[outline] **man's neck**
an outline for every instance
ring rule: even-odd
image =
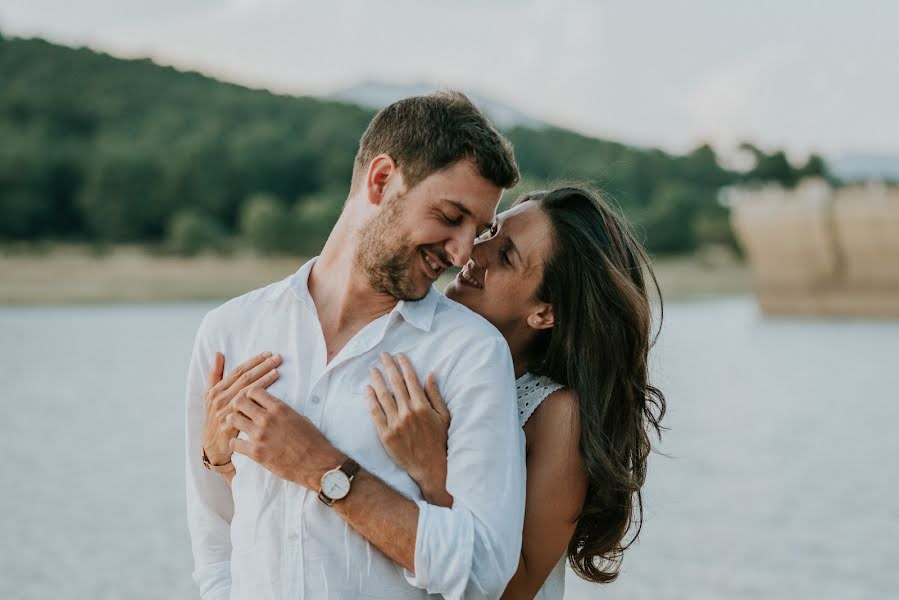
[[[369,323],[392,310],[398,302],[396,298],[372,288],[364,274],[358,273],[353,263],[353,244],[335,244],[329,240],[309,274],[308,289],[314,302],[328,351],[328,362],[363,328]]]

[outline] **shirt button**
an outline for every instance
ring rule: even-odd
[[[291,531],[288,535],[288,539],[290,542],[294,542],[298,539],[299,535],[297,531]]]
[[[311,403],[316,405],[320,403],[320,397],[318,396],[313,396],[311,399]]]

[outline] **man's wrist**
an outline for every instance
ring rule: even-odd
[[[321,491],[321,480],[325,473],[329,471],[337,468],[347,460],[348,456],[333,447],[323,449],[321,459],[314,461],[314,467],[308,464],[302,465],[297,469],[297,475],[294,479],[294,482],[307,488],[317,493]]]

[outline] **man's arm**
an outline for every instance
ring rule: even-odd
[[[233,503],[230,488],[221,476],[205,468],[201,461],[205,414],[204,395],[207,381],[206,372],[213,365],[214,353],[209,340],[208,315],[198,330],[189,366],[186,400],[186,471],[187,515],[195,565],[193,577],[200,590],[202,600],[223,600],[228,598],[231,586],[230,567],[231,546],[230,537],[230,524],[233,513]]]
[[[524,473],[523,434],[518,423],[512,365],[506,344],[497,337],[475,347],[457,362],[455,377],[450,373],[446,396],[451,410],[456,407],[449,432],[447,489],[455,499],[452,509],[409,500],[370,473],[362,471],[355,477],[350,495],[333,506],[358,533],[407,570],[407,579],[412,585],[449,598],[498,598],[517,568],[521,545],[524,504]],[[322,473],[341,465],[346,455],[335,449],[310,421],[262,389],[249,390],[246,398],[237,400],[232,425],[247,434],[248,439],[232,439],[233,451],[241,452],[279,476],[318,492]]]
[[[353,480],[351,494],[333,505],[334,510],[352,527],[387,556],[410,571],[414,571],[415,547],[419,514],[419,509],[415,502],[400,494],[374,475],[361,468]]]
[[[406,573],[409,582],[432,593],[458,598],[498,598],[517,569],[521,547],[525,490],[524,435],[519,423],[516,398],[514,372],[508,347],[502,337],[489,337],[467,347],[449,372],[443,375],[442,392],[452,416],[448,433],[446,490],[453,499],[452,508],[434,506],[420,500],[414,574]]]

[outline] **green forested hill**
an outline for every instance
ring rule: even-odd
[[[123,60],[87,49],[75,49],[36,39],[0,38],[0,239],[65,239],[156,242],[167,239],[184,252],[217,245],[239,234],[265,251],[313,252],[337,214],[345,194],[358,139],[373,113],[356,106],[308,98],[283,96],[226,83],[199,74],[156,65],[149,60]],[[688,251],[700,243],[725,241],[729,235],[724,210],[714,201],[718,187],[738,178],[718,166],[711,148],[703,147],[684,157],[585,137],[562,129],[514,129],[504,132],[511,138],[528,187],[565,177],[591,181],[606,189],[642,230],[650,246],[660,252]],[[775,170],[773,177],[795,178],[797,172],[787,163],[787,176]]]

